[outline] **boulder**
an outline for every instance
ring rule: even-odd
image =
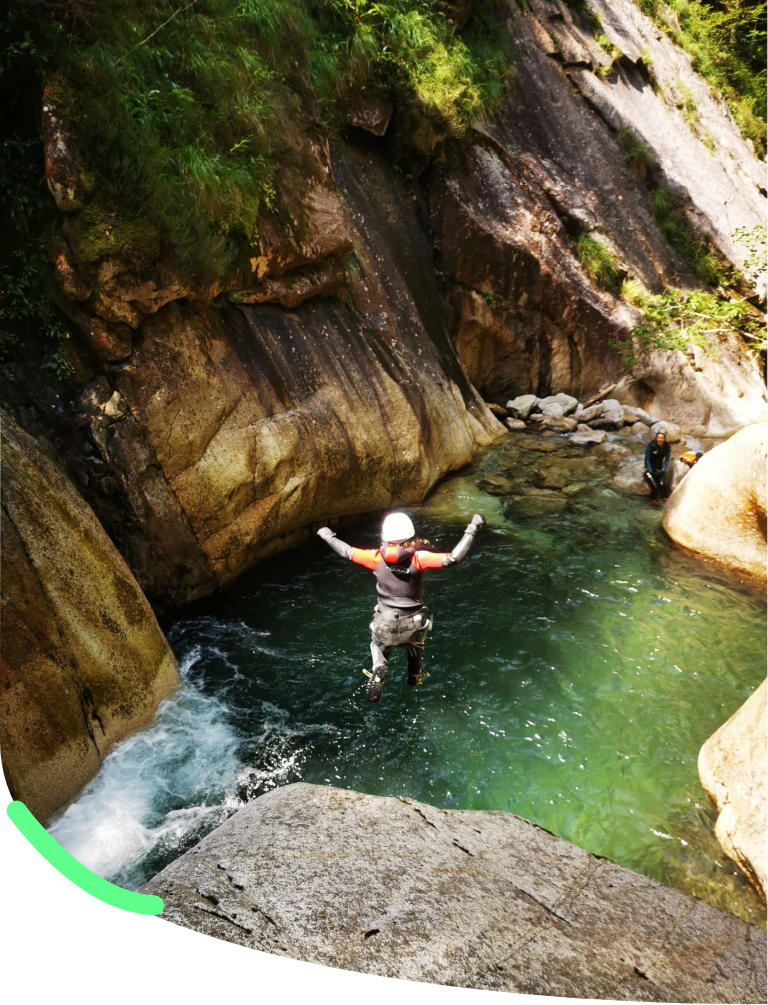
[[[616,473],[611,483],[611,489],[626,494],[642,496],[650,495],[650,489],[644,479],[644,462],[640,460],[635,460],[622,465]]]
[[[570,417],[546,416],[544,424],[545,428],[557,433],[570,433],[576,431],[578,424],[576,420]]]
[[[563,406],[558,402],[554,401],[550,401],[545,404],[540,402],[540,408],[541,412],[545,417],[560,418],[564,416],[564,411]]]
[[[679,426],[673,422],[663,421],[657,421],[651,427],[651,438],[655,437],[660,432],[665,432],[667,443],[672,444],[680,442],[682,438],[682,434]]]
[[[582,409],[581,411],[576,414],[579,422],[588,424],[603,413],[603,406],[601,402]]]
[[[574,397],[561,392],[557,394],[539,400],[539,407],[546,415],[545,406],[553,403],[560,405],[563,411],[562,415],[570,415],[575,412],[579,405],[579,401]]]
[[[760,423],[746,427],[704,455],[675,490],[665,510],[663,521],[664,528],[673,541],[685,549],[764,583],[766,578],[766,425]]]
[[[607,410],[592,420],[591,425],[596,429],[608,429],[612,430],[619,429],[624,425],[624,414],[622,406]]]
[[[529,424],[539,425],[543,424],[546,417],[540,412],[532,412],[527,420]]]
[[[519,396],[514,399],[507,401],[506,408],[512,417],[523,421],[527,420],[531,412],[538,402],[538,398],[534,395],[528,394]]]
[[[719,814],[714,831],[726,855],[738,865],[766,900],[766,868],[768,864],[768,850],[766,846],[766,822],[768,782],[765,751],[768,723],[766,713],[766,680],[756,691],[702,746],[698,760],[698,770],[702,786],[712,798]]]
[[[527,428],[526,424],[523,420],[515,418],[508,418],[505,420],[505,424],[508,429],[512,431],[521,431]]]
[[[581,422],[577,422],[577,432],[591,432],[591,428],[588,424]]]
[[[636,421],[630,428],[631,433],[644,436],[650,439],[650,426],[642,421]]]
[[[2,722],[2,763],[10,790],[44,823],[95,774],[112,744],[151,721],[159,702],[178,681],[176,662],[151,609],[134,578],[94,514],[62,470],[9,415],[2,414],[2,640],[0,644],[0,718]]]
[[[627,407],[623,405],[624,425],[628,426],[632,426],[638,421],[638,417],[636,411]]]
[[[694,898],[591,854],[510,813],[479,811],[446,811],[405,798],[379,797],[331,787],[296,782],[254,799],[140,889],[164,899],[164,920],[251,949],[338,968],[420,982],[569,998],[685,1002],[760,1002],[765,996],[765,937],[755,928]]]
[[[586,432],[578,432],[570,437],[569,442],[575,445],[584,447],[602,443],[606,438],[607,433],[603,430],[590,430]]]
[[[508,416],[508,411],[504,407],[494,403],[484,402],[485,406],[495,417],[501,421],[505,420]]]

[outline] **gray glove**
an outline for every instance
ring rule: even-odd
[[[479,514],[475,514],[472,519],[469,526],[473,527],[477,530],[486,525],[486,520],[483,516]]]
[[[351,546],[338,539],[334,531],[327,527],[322,527],[317,533],[334,551],[342,557],[349,560],[352,556],[352,551]]]

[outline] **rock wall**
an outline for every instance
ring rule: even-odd
[[[150,722],[160,700],[178,681],[176,662],[140,588],[96,518],[61,469],[4,413],[2,417],[2,642],[0,646],[0,744],[4,773],[13,796],[23,801],[44,822],[94,775],[112,743]]]
[[[701,784],[714,801],[719,814],[714,832],[726,854],[737,863],[766,900],[766,877],[768,870],[768,837],[766,833],[766,813],[768,805],[768,770],[766,766],[766,737],[768,733],[768,720],[766,708],[767,684],[765,680],[761,685],[721,728],[707,740],[699,753],[698,768]]]
[[[283,787],[253,801],[141,888],[164,899],[163,919],[239,945],[325,965],[397,978],[500,991],[579,998],[640,1001],[760,1002],[765,994],[765,933],[684,894],[601,859],[513,815],[500,812],[442,811],[425,804],[300,783]]]
[[[204,284],[179,274],[157,242],[153,261],[139,269],[105,225],[97,234],[75,147],[51,88],[45,94],[44,117],[48,180],[63,222],[50,251],[61,303],[79,335],[68,344],[73,406],[25,391],[26,373],[11,375],[12,392],[0,395],[31,433],[47,433],[153,603],[169,610],[224,586],[259,559],[308,538],[313,523],[413,503],[501,431],[479,395],[502,402],[518,393],[567,391],[581,397],[619,380],[616,396],[702,432],[721,433],[752,420],[766,408],[760,365],[734,338],[723,342],[714,361],[696,354],[654,354],[625,380],[614,340],[626,338],[639,317],[636,309],[595,284],[579,263],[576,235],[587,233],[611,248],[622,275],[636,277],[651,290],[694,285],[694,278],[661,233],[648,207],[648,185],[630,169],[614,135],[627,126],[654,152],[654,180],[677,193],[693,227],[731,261],[741,261],[731,231],[763,221],[760,167],[723,106],[692,71],[687,58],[627,0],[599,6],[611,54],[600,45],[581,16],[559,0],[508,1],[501,10],[516,43],[513,92],[495,115],[474,124],[466,140],[439,145],[444,135],[414,108],[361,97],[350,101],[348,135],[330,150],[310,86],[301,76],[277,87],[282,127],[273,205],[262,214],[257,245],[231,273]],[[689,121],[678,106],[684,91],[695,96],[700,120]],[[54,429],[59,409],[70,416]]]
[[[336,184],[344,196],[345,230],[353,245],[346,299],[317,297],[288,309],[270,303],[232,304],[219,311],[200,303],[171,302],[144,320],[134,336],[131,356],[86,386],[79,405],[96,448],[95,460],[110,467],[119,507],[103,509],[108,526],[150,597],[180,605],[226,584],[262,557],[308,538],[313,522],[420,501],[439,478],[470,461],[476,449],[504,431],[466,378],[449,338],[445,312],[431,267],[431,253],[411,188],[388,165],[382,151],[361,146],[341,153],[334,165]]]
[[[664,184],[680,201],[692,229],[712,244],[722,259],[741,265],[747,253],[732,237],[734,229],[762,225],[765,213],[764,172],[723,104],[691,68],[690,59],[629,1],[590,4],[602,18],[601,30],[621,55],[606,53],[581,17],[561,0],[530,0],[525,11],[511,0],[505,10],[516,44],[513,93],[500,112],[473,127],[473,143],[449,153],[430,176],[429,187],[440,265],[453,284],[457,349],[472,381],[486,397],[499,401],[525,392],[585,394],[623,376],[622,364],[610,341],[627,337],[639,313],[612,293],[599,289],[581,267],[574,239],[581,232],[595,237],[612,251],[622,276],[638,279],[651,291],[697,285],[689,269],[667,242],[649,210],[649,185]],[[692,355],[659,353],[646,357],[616,396],[715,436],[756,419],[767,407],[759,362],[746,356],[739,339],[722,337],[715,364],[693,351]],[[655,157],[653,176],[641,181],[628,165],[615,137],[619,129],[630,129]],[[698,110],[695,120],[686,119],[681,95],[690,95]]]

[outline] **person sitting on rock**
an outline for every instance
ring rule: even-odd
[[[651,491],[651,505],[658,506],[660,496],[665,502],[667,498],[667,491],[665,485],[665,474],[670,458],[670,447],[666,440],[666,433],[660,430],[646,448],[645,455],[645,465],[644,478]]]
[[[378,600],[371,625],[372,639],[370,646],[373,663],[372,671],[363,671],[368,678],[366,697],[373,702],[378,701],[381,696],[388,669],[390,653],[395,647],[407,647],[409,685],[421,684],[421,655],[426,634],[432,625],[431,617],[422,602],[424,570],[448,567],[461,563],[468,554],[478,529],[485,524],[485,518],[476,513],[458,543],[450,553],[433,552],[428,541],[416,538],[413,523],[405,513],[390,513],[383,522],[380,549],[370,550],[354,548],[339,539],[329,527],[322,527],[317,533],[340,556],[374,571]]]

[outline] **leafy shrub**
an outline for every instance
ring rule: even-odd
[[[659,295],[649,295],[639,283],[627,289],[627,299],[643,311],[643,321],[631,331],[632,340],[614,340],[610,343],[621,353],[625,366],[634,366],[643,354],[652,351],[686,351],[692,343],[711,356],[716,355],[718,338],[734,334],[743,341],[748,350],[754,352],[765,351],[766,345],[764,318],[744,299],[727,299],[709,291],[699,290],[671,290]]]
[[[587,232],[583,232],[576,238],[576,248],[580,264],[597,286],[609,292],[618,292],[621,276],[620,270],[615,257],[611,250],[602,242]]]

